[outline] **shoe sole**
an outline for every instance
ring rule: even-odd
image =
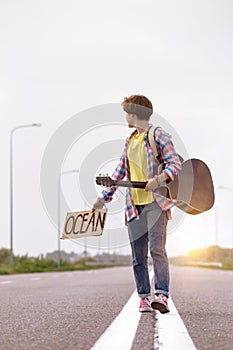
[[[156,301],[152,301],[151,303],[151,307],[155,310],[161,311],[159,312],[163,314],[170,312],[170,310],[166,307],[167,306],[161,303]]]
[[[139,307],[139,312],[153,312],[153,309],[151,308],[145,309],[147,308],[142,308],[140,309]]]

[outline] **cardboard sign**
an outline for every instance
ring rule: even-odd
[[[61,239],[80,238],[88,236],[98,236],[102,235],[106,219],[107,213],[107,209],[101,209],[101,210],[74,212],[67,213],[67,214]]]

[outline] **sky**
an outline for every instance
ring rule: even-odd
[[[114,2],[103,0],[98,1],[60,0],[0,0],[0,116],[1,120],[0,139],[0,166],[1,170],[0,193],[0,247],[10,247],[10,133],[15,126],[41,122],[41,127],[19,129],[14,134],[14,182],[14,226],[13,237],[15,254],[37,255],[56,250],[58,244],[56,223],[49,217],[41,188],[41,169],[48,146],[56,133],[74,116],[91,109],[121,103],[124,97],[135,93],[144,94],[152,101],[155,112],[165,120],[184,145],[189,157],[202,159],[210,167],[215,189],[215,205],[210,211],[196,216],[184,215],[175,229],[168,234],[167,249],[170,256],[187,253],[189,249],[217,244],[223,247],[233,247],[233,199],[231,174],[232,170],[232,151],[233,77],[232,63],[233,59],[232,37],[233,33],[233,5],[231,0],[157,0],[149,1],[127,0]],[[119,145],[130,131],[126,126],[124,116],[119,110],[119,118],[123,123],[114,129],[114,135],[110,128],[115,119],[109,114],[109,124],[93,130],[87,125],[87,131],[78,138],[79,131],[77,127],[77,140],[71,144],[62,165],[61,171],[80,170],[89,166],[88,160],[93,151],[112,139]],[[97,247],[103,251],[107,241],[114,251],[128,254],[129,248],[126,231],[118,235],[110,235],[96,239],[93,245],[91,239],[61,242],[61,247],[68,252],[82,252],[86,243],[92,255]],[[92,198],[85,202],[83,188],[89,184],[81,185],[77,173],[70,173],[63,176],[61,182],[62,191],[72,211],[90,209]],[[107,160],[102,162],[98,170],[108,168],[113,170],[122,151],[120,145]],[[113,226],[122,225],[123,212],[117,214],[111,213],[108,225]],[[117,199],[123,208],[123,194],[119,193]],[[54,159],[59,156],[59,146],[54,152]],[[66,213],[62,212],[61,226]],[[54,196],[54,209],[58,198]],[[96,119],[102,117],[96,113]],[[61,131],[61,145],[63,140]]]

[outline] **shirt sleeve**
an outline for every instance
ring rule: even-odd
[[[182,168],[180,159],[178,155],[175,150],[173,143],[171,140],[171,136],[165,131],[161,128],[157,128],[155,136],[156,136],[156,142],[162,158],[165,165],[164,172],[168,175],[171,180],[174,180],[174,178]]]

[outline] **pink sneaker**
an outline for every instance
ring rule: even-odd
[[[150,302],[148,298],[141,298],[140,301],[139,311],[142,312],[151,312],[154,310],[151,307],[151,306]]]
[[[168,309],[168,304],[167,297],[165,295],[161,294],[157,295],[156,295],[154,299],[151,303],[151,307],[156,310],[158,310],[163,314],[170,312],[169,307]]]

